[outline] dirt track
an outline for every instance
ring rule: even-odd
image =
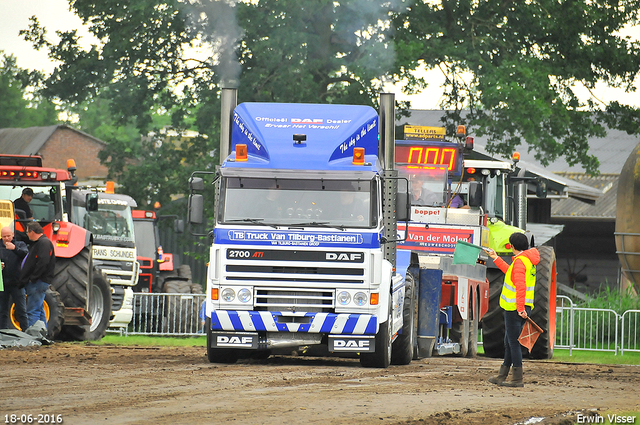
[[[48,347],[0,350],[0,419],[5,420],[5,414],[32,415],[35,424],[39,415],[61,415],[65,424],[103,423],[108,424],[137,423],[172,424],[176,423],[321,424],[515,424],[533,417],[545,417],[544,423],[576,423],[577,413],[593,409],[611,409],[616,412],[640,410],[638,390],[640,367],[525,362],[525,389],[513,389],[494,386],[485,380],[499,367],[500,361],[492,359],[431,358],[384,370],[361,368],[356,360],[285,357],[275,357],[262,361],[247,361],[232,365],[208,364],[203,347],[149,348],[56,344]]]

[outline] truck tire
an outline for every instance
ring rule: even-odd
[[[104,279],[101,273],[94,269],[93,279],[87,311],[93,322],[89,325],[77,325],[65,326],[63,330],[63,334],[66,340],[89,341],[101,340],[105,335],[111,317],[112,303],[111,290],[110,286]]]
[[[530,358],[539,359],[552,359],[555,340],[556,320],[556,258],[555,253],[552,247],[543,246],[538,248],[541,258],[539,263],[536,268],[536,283],[534,297],[534,308],[531,314],[531,319],[545,331],[539,337],[531,351]]]
[[[210,363],[220,363],[231,364],[236,363],[239,357],[238,350],[232,349],[224,349],[212,348],[212,344],[213,336],[211,328],[211,320],[208,316],[205,320],[205,324],[207,337],[207,358]]]
[[[407,273],[405,281],[405,296],[403,304],[403,323],[402,332],[393,343],[391,359],[391,364],[398,365],[408,365],[414,357],[414,346],[417,339],[417,328],[415,325],[415,320],[417,317],[415,310],[416,310],[414,278],[411,274]]]
[[[375,353],[362,353],[360,357],[360,362],[363,367],[378,368],[386,368],[390,365],[392,348],[392,327],[390,322],[392,317],[392,309],[390,304],[389,307],[389,313],[387,319],[384,323],[380,324],[378,332],[375,337]]]
[[[199,298],[186,296],[182,297],[171,296],[166,303],[166,309],[165,332],[169,333],[188,334],[197,333],[199,326],[199,313],[200,307],[198,302]],[[192,281],[181,278],[174,278],[168,277],[165,281],[163,292],[171,294],[191,294],[193,289]]]
[[[64,321],[64,305],[61,300],[59,293],[50,288],[45,292],[44,309],[47,320],[47,338],[51,340],[58,338],[60,332]],[[15,303],[10,299],[10,327],[22,331],[26,331],[20,325],[15,312]]]
[[[498,268],[488,268],[486,272],[489,285],[489,304],[487,313],[482,317],[482,335],[484,352],[487,357],[500,358],[504,358],[504,320],[503,311],[499,305],[499,301],[504,280],[504,275]]]

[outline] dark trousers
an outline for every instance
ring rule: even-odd
[[[505,335],[504,341],[505,351],[503,365],[510,367],[522,367],[522,347],[518,340],[526,320],[520,317],[516,311],[504,311]],[[528,317],[531,313],[531,307],[525,306]]]
[[[13,285],[6,287],[4,291],[0,291],[0,329],[10,329],[10,317],[11,299],[15,304],[15,314],[22,331],[27,329],[28,321],[26,309],[26,305],[25,290]]]

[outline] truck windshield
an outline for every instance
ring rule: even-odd
[[[96,241],[134,242],[133,223],[131,209],[125,202],[113,199],[98,198],[98,211],[87,211],[86,208],[74,205],[73,221],[90,231],[93,235]]]
[[[57,183],[55,186],[0,186],[0,199],[4,199],[14,201],[22,196],[22,192],[24,188],[29,187],[33,189],[34,194],[32,200],[28,204],[34,219],[41,222],[50,222],[56,219],[61,219],[61,208],[58,200],[59,196],[60,187]],[[24,218],[21,211],[16,211],[20,218]]]
[[[278,179],[229,177],[224,180],[221,188],[223,195],[218,218],[221,223],[245,222],[254,225],[260,225],[326,227],[360,227],[367,228],[374,227],[377,222],[377,211],[375,192],[371,180],[336,180]]]
[[[446,205],[448,194],[448,174],[446,166],[432,165],[404,165],[398,167],[399,175],[409,180],[411,189],[410,194],[411,204],[421,206],[435,206],[437,207]]]

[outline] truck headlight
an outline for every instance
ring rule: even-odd
[[[246,288],[242,288],[238,293],[237,296],[239,301],[243,303],[246,303],[250,301],[252,295],[250,290]]]
[[[229,288],[225,288],[222,292],[221,295],[221,299],[226,302],[232,302],[235,298],[235,293],[233,289]]]
[[[351,300],[351,296],[347,291],[343,291],[339,293],[337,297],[337,302],[341,305],[348,305]]]
[[[357,306],[363,306],[367,304],[368,298],[366,293],[362,292],[357,292],[354,296],[353,298],[354,302]]]

